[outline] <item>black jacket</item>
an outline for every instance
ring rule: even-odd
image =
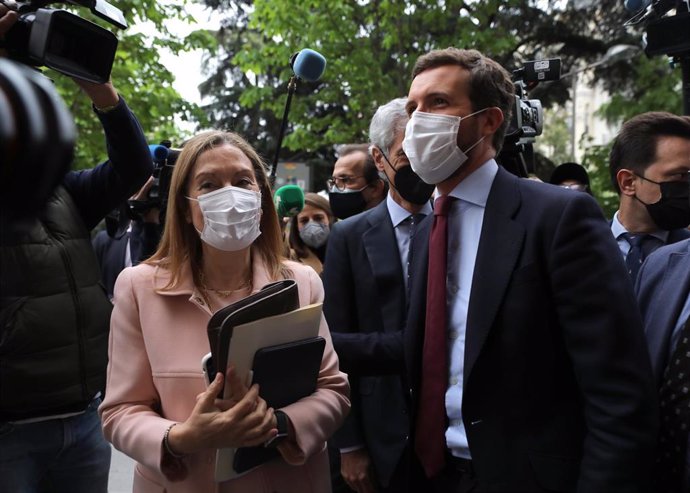
[[[586,193],[574,193],[530,180],[518,179],[499,167],[486,204],[468,306],[464,360],[462,413],[474,469],[482,486],[489,491],[512,491],[646,492],[656,439],[657,413],[656,392],[639,314],[630,283],[620,281],[627,275],[616,244],[596,202]],[[413,245],[409,315],[405,338],[405,353],[415,412],[418,408],[424,331],[429,232],[434,218],[421,221]]]
[[[88,233],[105,214],[140,188],[152,172],[152,164],[142,131],[135,117],[121,100],[117,107],[106,114],[98,114],[106,133],[109,161],[91,170],[69,173],[38,215],[20,220],[5,220],[0,227],[0,422],[47,416],[83,410],[105,384],[109,322],[111,306],[100,280],[100,272]]]

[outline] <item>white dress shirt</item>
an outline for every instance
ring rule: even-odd
[[[449,195],[459,200],[452,201],[448,219],[448,238],[447,279],[446,283],[448,314],[449,381],[445,397],[446,410],[449,421],[449,426],[446,431],[446,442],[453,455],[462,458],[471,459],[465,427],[462,418],[461,408],[463,395],[463,382],[466,324],[474,271],[487,199],[498,169],[497,164],[492,158],[458,184]]]
[[[623,235],[628,232],[627,230],[618,219],[619,211],[616,211],[611,223],[611,230],[613,235],[617,242],[624,259],[627,258],[627,255],[631,247],[629,243]],[[667,242],[669,231],[663,230],[658,230],[649,234],[655,237],[662,241],[665,246]]]
[[[409,220],[412,214],[396,202],[388,193],[386,200],[387,208],[393,225],[400,258],[406,291],[408,287],[408,281],[409,265],[408,261],[410,241],[410,235],[411,221]],[[428,202],[420,209],[419,213],[427,215],[433,212],[430,203]]]

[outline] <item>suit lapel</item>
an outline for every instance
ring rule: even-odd
[[[664,278],[659,290],[662,294],[657,298],[668,303],[666,307],[657,307],[655,313],[658,317],[658,322],[651,325],[661,328],[665,334],[667,330],[670,335],[679,318],[690,289],[690,276],[688,276],[688,269],[690,269],[690,255],[687,251],[671,254],[668,259],[668,266],[665,271]]]
[[[512,219],[520,204],[520,199],[518,178],[499,168],[488,198],[475,265],[468,311],[464,367],[464,382],[466,382],[486,340],[504,296],[521,251],[525,236],[524,227]]]
[[[385,200],[369,214],[368,220],[371,227],[363,233],[362,240],[372,274],[380,296],[384,328],[386,332],[397,331],[401,329],[405,303],[405,290],[403,280],[403,276],[398,247],[393,227]]]

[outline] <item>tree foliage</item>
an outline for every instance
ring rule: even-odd
[[[123,10],[130,27],[123,32],[90,14],[86,9],[70,8],[74,13],[112,31],[118,36],[119,44],[111,76],[114,85],[136,114],[150,142],[157,142],[166,138],[176,141],[183,137],[175,120],[206,122],[205,115],[197,105],[185,101],[172,86],[174,79],[171,67],[166,67],[160,62],[159,55],[160,50],[169,50],[173,53],[196,48],[203,48],[210,51],[214,49],[216,42],[214,34],[202,31],[194,32],[184,39],[180,39],[169,31],[167,25],[170,19],[178,19],[189,22],[194,21],[185,11],[186,2],[142,2],[131,0],[113,2],[119,8]],[[106,153],[102,128],[91,108],[89,100],[67,76],[48,71],[71,112],[79,131],[74,168],[88,168],[106,159]],[[146,23],[151,27],[145,32],[156,31],[153,35],[143,33],[141,23]]]
[[[613,45],[639,43],[643,28],[628,29],[623,24],[627,17],[620,0],[546,2],[535,0],[480,0],[473,2],[450,0],[312,0],[301,2],[282,0],[233,1],[229,0],[204,0],[204,4],[222,12],[225,24],[218,37],[220,50],[202,92],[212,101],[206,108],[213,124],[242,132],[267,156],[273,154],[291,72],[288,61],[293,53],[306,47],[320,51],[329,61],[322,79],[315,83],[301,83],[293,103],[283,157],[292,159],[316,156],[332,163],[333,145],[366,141],[369,122],[376,108],[393,98],[407,95],[411,69],[418,56],[432,49],[450,46],[476,48],[512,70],[529,60],[561,57],[563,74],[599,61]],[[647,61],[639,58],[601,67],[594,74],[604,87],[629,99],[637,93],[640,111],[664,98],[662,90],[674,86],[673,78],[661,89],[655,78],[668,76],[658,60]],[[569,98],[570,79],[540,85],[530,93],[530,98],[540,99],[545,107],[560,108]],[[612,119],[620,118],[630,106],[614,99],[605,115]],[[558,132],[552,139],[566,139],[563,126],[557,122]],[[549,144],[560,152],[564,147],[555,140]],[[667,98],[669,109],[674,104]]]

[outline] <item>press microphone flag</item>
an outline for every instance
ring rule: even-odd
[[[297,80],[304,80],[310,82],[315,82],[319,80],[326,66],[326,60],[324,56],[314,50],[308,49],[304,49],[292,55],[290,65],[294,74],[290,79],[288,86],[288,94],[284,111],[275,154],[269,179],[271,187],[274,185],[282,142],[287,124],[287,120],[292,98],[297,86]]]
[[[288,184],[277,189],[274,195],[274,203],[278,214],[280,218],[296,216],[304,208],[305,198],[303,190],[299,186],[292,184]]]

